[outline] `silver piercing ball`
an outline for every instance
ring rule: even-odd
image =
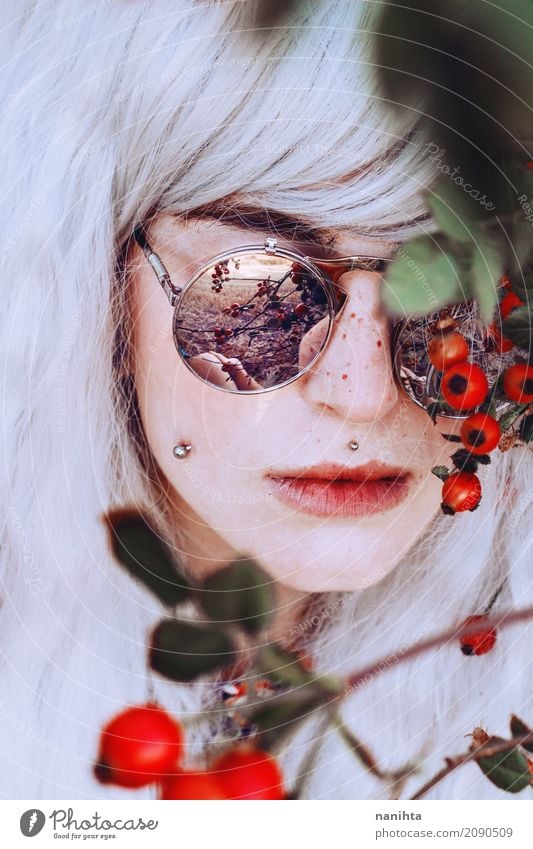
[[[355,451],[359,448],[359,444],[357,441],[353,440],[349,443],[349,448],[354,451]]]
[[[181,459],[185,458],[191,450],[192,446],[190,443],[180,443],[173,448],[173,454],[175,458]]]

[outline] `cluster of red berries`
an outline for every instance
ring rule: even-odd
[[[227,328],[215,327],[213,331],[214,336],[217,343],[223,344],[226,340],[231,334],[231,330]]]
[[[239,316],[242,309],[242,306],[238,303],[235,302],[228,307],[224,307],[222,311],[224,314],[228,314],[235,318]]]
[[[502,434],[499,422],[487,412],[478,411],[467,417],[462,426],[459,439],[465,448],[453,454],[452,459],[457,470],[451,474],[441,467],[437,467],[436,473],[443,479],[442,500],[441,507],[446,514],[452,515],[457,512],[476,510],[482,495],[481,484],[476,474],[478,464],[491,462],[487,455],[499,445]],[[450,316],[445,316],[438,321],[434,328],[435,332],[428,344],[428,357],[435,369],[441,373],[440,390],[443,398],[452,409],[463,412],[473,410],[484,404],[489,393],[488,379],[481,367],[466,360],[470,353],[468,342],[456,328],[458,323]],[[507,399],[518,404],[528,404],[533,402],[533,366],[522,362],[510,366],[503,372],[502,387]],[[507,292],[499,307],[503,319],[511,310],[523,303],[511,292]]]
[[[101,732],[98,760],[95,766],[95,774],[99,781],[132,789],[154,784],[160,785],[160,799],[223,799],[280,800],[285,798],[282,775],[277,763],[270,755],[249,743],[240,743],[216,759],[209,770],[183,770],[181,767],[185,750],[184,732],[179,723],[157,704],[149,704],[130,707],[112,719]]]
[[[261,297],[269,294],[271,290],[272,286],[271,282],[267,280],[263,280],[257,284],[257,295]]]
[[[213,281],[211,286],[212,290],[218,293],[222,291],[223,283],[228,281],[230,272],[227,263],[223,264],[216,264],[213,271],[211,275]]]

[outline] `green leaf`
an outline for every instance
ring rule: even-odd
[[[153,632],[150,646],[149,657],[150,667],[162,675],[176,682],[190,682],[203,675],[230,664],[235,660],[235,647],[230,637],[222,630],[195,623],[167,619],[162,621]]]
[[[464,299],[460,277],[460,268],[457,259],[445,250],[445,246],[428,236],[422,236],[405,243],[400,249],[395,259],[389,264],[384,280],[382,291],[383,301],[386,309],[393,315],[415,316],[427,314],[447,304]]]
[[[513,737],[521,737],[532,733],[532,730],[515,715],[511,715],[510,728]],[[533,752],[533,741],[530,743],[521,743],[520,745],[529,752]]]
[[[528,770],[528,764],[525,756],[517,748],[512,750],[493,755],[485,758],[481,757],[477,762],[484,773],[491,782],[501,789],[511,793],[518,793],[530,784],[531,775]],[[505,742],[501,737],[490,737],[479,751],[480,752],[486,747]]]
[[[498,284],[505,267],[505,260],[500,248],[486,236],[474,246],[471,269],[472,285],[473,292],[479,304],[482,318],[487,323],[491,321],[498,300],[497,296]]]
[[[248,715],[249,721],[258,728],[261,735],[261,748],[270,749],[281,742],[286,735],[295,731],[296,726],[305,720],[326,702],[325,695],[300,691],[287,697],[274,697]]]
[[[255,663],[255,667],[259,673],[276,683],[294,690],[301,688],[312,688],[315,693],[324,694],[329,696],[338,694],[343,688],[343,681],[335,676],[318,675],[305,669],[295,655],[281,648],[275,644],[265,644],[258,653]]]
[[[431,469],[431,472],[444,482],[450,475],[450,473],[446,466],[440,465],[441,466],[436,466]]]
[[[502,324],[502,335],[507,338],[511,339],[517,346],[527,351],[531,349],[533,342],[533,333],[532,329],[533,325],[532,316],[528,306],[514,308]]]
[[[466,204],[464,192],[456,187],[452,182],[447,179],[440,181],[429,196],[428,203],[434,218],[443,233],[460,242],[470,243],[478,236],[476,225]]]
[[[520,423],[519,431],[519,435],[521,440],[526,443],[533,441],[533,414],[523,417]]]
[[[256,563],[250,559],[241,559],[208,578],[198,591],[198,600],[207,615],[215,622],[232,622],[237,624],[250,634],[256,634],[268,625],[275,610],[275,595],[272,578]]]
[[[115,557],[133,578],[142,582],[163,604],[172,607],[187,599],[191,591],[190,584],[181,572],[169,547],[153,529],[145,516],[133,510],[124,509],[111,511],[104,515],[108,534],[109,545]]]

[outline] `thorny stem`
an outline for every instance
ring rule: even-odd
[[[466,753],[450,758],[446,758],[446,766],[444,767],[423,785],[410,799],[412,801],[420,799],[428,792],[450,774],[462,765],[471,761],[478,761],[482,759],[489,758],[495,755],[509,751],[529,743],[533,743],[533,731],[525,735],[488,746],[482,746]]]

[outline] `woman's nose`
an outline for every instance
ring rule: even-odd
[[[338,284],[347,294],[342,310],[334,320],[331,336],[325,348],[307,373],[296,382],[305,401],[323,412],[328,410],[351,422],[371,422],[385,417],[397,403],[398,394],[393,372],[390,350],[390,332],[387,319],[382,311],[380,299],[381,275],[366,271],[350,271],[340,276]]]

